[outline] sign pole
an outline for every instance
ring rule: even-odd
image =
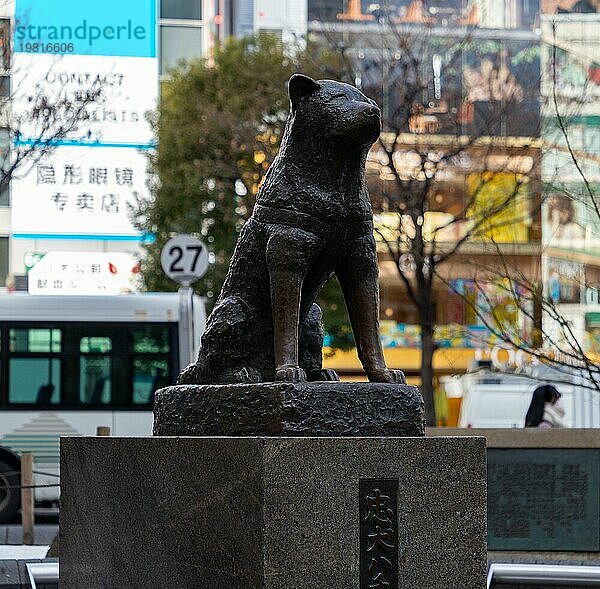
[[[166,275],[180,285],[178,292],[179,296],[179,347],[180,369],[184,368],[195,360],[194,355],[194,345],[196,341],[194,334],[193,292],[191,285],[199,279],[204,276],[209,266],[209,254],[207,246],[200,240],[190,235],[179,235],[170,239],[164,246],[161,252],[161,265]]]
[[[179,295],[179,313],[180,319],[179,342],[180,362],[181,362],[180,371],[193,361],[194,340],[193,336],[194,332],[193,315],[193,289],[189,286],[181,286],[178,291]]]

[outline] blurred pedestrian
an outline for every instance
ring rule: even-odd
[[[534,390],[531,402],[525,418],[525,427],[554,428],[566,427],[564,419],[565,412],[561,402],[561,395],[557,389],[551,385],[543,385],[538,387]]]

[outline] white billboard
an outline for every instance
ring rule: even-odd
[[[120,239],[139,235],[131,220],[131,207],[135,206],[136,198],[146,196],[147,159],[145,153],[136,149],[99,146],[66,146],[57,148],[36,164],[29,173],[15,183],[17,187],[13,189],[13,234],[17,237],[41,237],[60,235],[71,238],[78,235],[103,239]]]
[[[53,251],[45,255],[30,271],[28,277],[28,289],[30,294],[73,295],[114,295],[137,291],[139,287],[139,263],[132,255],[124,253],[88,252],[65,252]]]
[[[79,111],[75,114],[64,109],[56,111],[60,118],[51,124],[55,130],[60,125],[68,125],[70,130],[61,137],[63,143],[93,143],[97,142],[148,146],[152,141],[152,131],[144,115],[157,107],[157,60],[152,58],[68,55],[63,56],[22,53],[15,56],[15,69],[13,75],[13,110],[20,115],[19,124],[20,142],[37,140],[48,125],[45,119],[33,115],[31,100],[41,96],[52,104],[66,99]],[[95,100],[87,99],[86,94],[96,93]]]
[[[152,130],[146,116],[157,107],[158,87],[158,63],[156,57],[156,6],[152,0],[106,1],[99,3],[83,3],[78,0],[54,0],[50,2],[35,0],[16,0],[12,96],[17,133],[14,140],[16,150],[33,150],[26,163],[11,182],[12,228],[14,238],[143,239],[131,221],[131,206],[137,198],[147,197],[147,152],[153,148]]]

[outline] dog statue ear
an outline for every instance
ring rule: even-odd
[[[300,99],[313,93],[320,89],[318,82],[311,78],[302,74],[295,74],[290,78],[288,86],[289,90],[289,95],[293,111],[295,111],[300,100]]]

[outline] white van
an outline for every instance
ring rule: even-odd
[[[578,428],[593,428],[600,427],[600,392],[590,387],[582,377],[576,374],[566,376],[563,372],[558,375],[556,370],[541,368],[535,375],[527,376],[504,374],[486,370],[448,378],[444,383],[446,394],[451,397],[462,397],[462,402],[458,426],[464,428],[524,428],[525,417],[531,401],[534,390],[540,385],[551,384],[561,392],[567,427]]]

